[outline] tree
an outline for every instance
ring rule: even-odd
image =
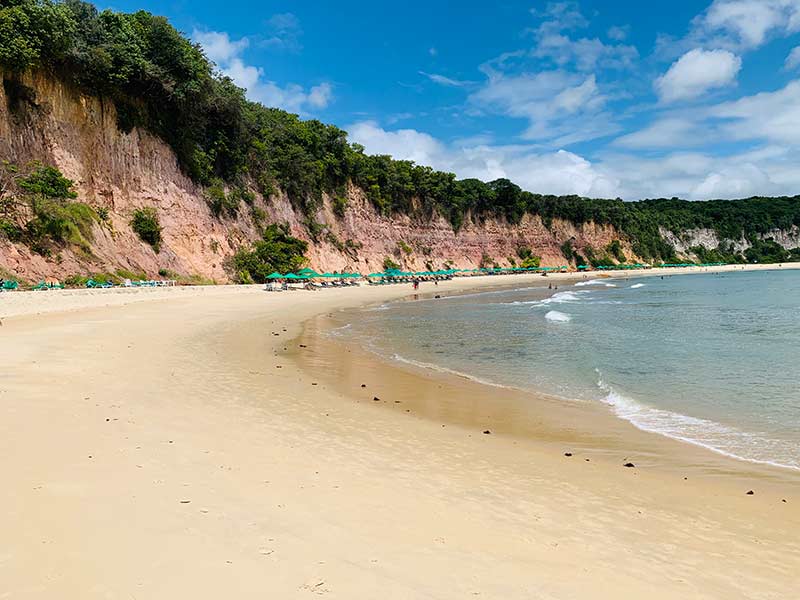
[[[243,249],[235,254],[232,261],[232,267],[238,280],[242,283],[252,281],[262,283],[266,281],[267,276],[273,272],[285,273],[294,272],[305,264],[305,254],[308,248],[307,242],[293,237],[289,234],[288,226],[284,224],[271,224],[265,229],[262,240],[255,243],[251,250]]]

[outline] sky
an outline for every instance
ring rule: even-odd
[[[386,154],[486,181],[505,176],[532,192],[634,199],[651,197],[722,198],[800,194],[800,0],[724,0],[653,2],[626,0],[451,2],[433,0],[396,3],[347,0],[306,2],[261,0],[193,1],[117,0],[106,7],[124,11],[144,9],[164,16],[201,46],[221,71],[245,88],[250,99],[340,126],[368,152]]]

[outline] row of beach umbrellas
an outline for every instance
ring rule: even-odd
[[[450,276],[460,273],[474,273],[481,274],[504,273],[541,272],[565,270],[569,267],[565,265],[558,267],[523,267],[464,269],[447,269],[427,271],[404,271],[397,269],[388,269],[382,272],[374,272],[365,276],[359,273],[319,273],[309,268],[304,268],[295,273],[282,274],[274,271],[266,279],[279,280],[303,280],[321,278],[343,279],[348,278],[388,278],[411,277],[427,277]]]

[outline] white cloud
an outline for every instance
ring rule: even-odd
[[[302,33],[299,19],[291,12],[274,14],[266,23],[266,28],[270,37],[263,40],[262,45],[274,47],[292,51],[298,51],[302,49],[299,39]]]
[[[707,146],[735,141],[784,146],[800,147],[800,80],[794,80],[779,90],[743,97],[737,100],[662,114],[647,126],[617,138],[612,144],[616,147],[632,149],[656,149],[685,148],[695,146]]]
[[[390,154],[396,158],[410,160],[442,170],[456,173],[461,178],[475,177],[487,181],[505,177],[526,189],[542,193],[563,194],[576,194],[594,196],[613,196],[618,186],[618,182],[597,171],[591,163],[578,155],[563,150],[542,153],[528,146],[494,146],[486,144],[481,139],[465,140],[452,144],[445,144],[428,134],[411,129],[387,131],[374,122],[360,122],[348,127],[351,140],[364,146],[368,153]]]
[[[769,146],[757,152],[747,152],[732,156],[718,157],[707,154],[678,152],[655,158],[645,158],[636,155],[620,154],[605,155],[596,167],[620,178],[620,195],[626,199],[636,199],[648,197],[679,197],[694,200],[742,198],[757,195],[783,195],[794,194],[800,185],[800,164],[794,152],[785,147]]]
[[[599,119],[607,98],[601,93],[594,75],[582,75],[561,70],[515,75],[504,75],[494,71],[484,86],[469,97],[469,102],[473,107],[527,120],[529,125],[523,135],[525,139],[554,141],[555,145],[561,145],[603,136],[617,131],[617,126],[608,114]]]
[[[566,32],[588,26],[589,22],[581,13],[576,2],[549,3],[544,11],[531,11],[536,16],[541,17],[542,21],[538,27],[529,31],[535,39],[535,44],[529,55],[538,59],[548,59],[561,68],[571,64],[580,71],[591,71],[597,68],[626,68],[632,66],[639,54],[635,47],[621,44],[606,44],[596,38],[584,38],[572,39]],[[612,27],[609,31],[609,37],[613,40],[620,41],[625,38],[626,30],[621,27]]]
[[[374,121],[363,121],[351,125],[347,127],[351,141],[363,145],[368,153],[384,155],[388,154],[399,160],[411,160],[419,164],[443,168],[442,163],[446,154],[445,146],[431,135],[411,129],[401,129],[393,131],[387,131],[383,129]]]
[[[794,80],[781,89],[774,92],[765,92],[742,98],[736,101],[724,103],[712,107],[707,111],[711,117],[724,120],[719,129],[730,139],[743,140],[763,140],[780,144],[792,144],[800,146],[800,80]]]
[[[715,0],[705,13],[696,18],[693,22],[696,36],[731,42],[743,48],[754,48],[763,44],[770,34],[788,35],[800,30],[800,0]]]
[[[424,71],[419,71],[419,74],[423,75],[435,83],[445,86],[454,87],[464,87],[475,83],[475,82],[464,80],[459,80],[451,78],[438,74],[432,73],[428,73]]]
[[[308,110],[325,108],[332,100],[332,87],[330,83],[324,82],[307,90],[302,86],[292,83],[282,86],[273,81],[265,79],[263,68],[245,63],[241,53],[251,45],[247,37],[232,41],[227,32],[205,31],[195,30],[192,34],[192,39],[201,45],[209,59],[213,61],[225,75],[231,78],[236,85],[246,89],[248,98],[268,106],[277,107],[291,112],[304,113]],[[277,15],[283,17],[288,15]]]
[[[800,46],[795,46],[790,52],[785,60],[784,67],[787,70],[793,70],[800,66]]]
[[[224,32],[208,31],[203,31],[195,30],[192,35],[192,39],[201,45],[207,57],[217,65],[226,64],[234,58],[239,56],[249,45],[249,38],[243,38],[235,41],[231,40],[228,34]]]
[[[387,131],[373,121],[357,123],[348,127],[352,140],[363,145],[369,153],[387,154],[455,173],[461,178],[475,177],[487,181],[503,177],[510,179],[525,189],[536,193],[573,194],[594,197],[620,197],[630,200],[652,197],[681,197],[696,200],[715,198],[735,198],[756,195],[789,195],[800,189],[800,157],[790,145],[768,145],[732,156],[720,157],[698,152],[675,152],[651,158],[625,153],[607,153],[594,162],[566,150],[546,152],[529,145],[494,145],[484,138],[466,139],[447,144],[426,133],[411,129]]]
[[[656,80],[655,88],[662,101],[667,102],[689,99],[697,97],[710,90],[726,86],[734,82],[741,67],[741,59],[727,50],[711,50],[693,49],[685,54],[670,67],[666,74]]]
[[[607,32],[607,36],[611,39],[617,41],[624,41],[627,37],[629,30],[629,26],[611,26]]]
[[[703,127],[694,119],[682,117],[665,117],[658,119],[648,126],[614,140],[613,145],[626,148],[635,149],[671,148],[705,144],[708,139],[703,133]]]

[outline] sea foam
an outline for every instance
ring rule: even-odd
[[[578,287],[593,285],[600,285],[606,287],[617,287],[616,284],[611,283],[603,281],[596,279],[591,279],[593,280],[582,281],[575,283],[575,286]]]
[[[600,370],[594,369],[598,374],[597,386],[604,394],[602,401],[610,406],[618,417],[628,421],[641,430],[662,435],[677,440],[706,448],[719,454],[750,462],[800,470],[800,465],[791,460],[783,463],[752,455],[752,450],[779,450],[779,455],[786,454],[773,446],[770,440],[757,434],[742,431],[713,421],[655,408],[647,406],[619,392],[603,380]]]
[[[558,311],[552,310],[545,314],[545,319],[551,322],[556,322],[560,323],[564,322],[568,322],[571,320],[571,316],[567,314]]]

